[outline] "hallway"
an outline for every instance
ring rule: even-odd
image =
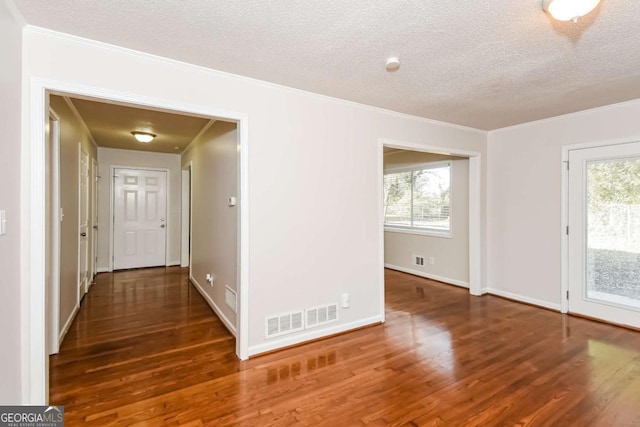
[[[64,404],[66,425],[272,426],[277,425],[342,426],[367,425],[381,426],[464,425],[640,425],[637,397],[640,393],[640,333],[569,316],[489,296],[474,298],[461,289],[387,269],[387,323],[241,362],[236,359],[234,340],[187,279],[187,269],[172,267],[99,274],[58,355],[51,357],[51,404]]]

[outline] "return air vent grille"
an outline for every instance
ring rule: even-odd
[[[294,312],[271,316],[266,318],[265,338],[270,338],[303,330],[304,329],[303,314],[300,310],[299,312]]]
[[[312,308],[306,310],[306,327],[309,328],[318,326],[334,322],[338,320],[338,304],[328,304],[330,305],[316,307]]]

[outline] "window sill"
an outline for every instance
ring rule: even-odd
[[[406,234],[420,235],[432,237],[453,239],[452,231],[440,231],[423,229],[409,228],[393,227],[385,226],[383,231],[388,232]]]

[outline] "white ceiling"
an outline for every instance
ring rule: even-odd
[[[90,131],[96,143],[100,147],[127,149],[132,149],[142,151],[159,152],[179,154],[186,148],[208,123],[210,119],[165,112],[76,98],[70,98],[71,101]],[[150,143],[141,143],[135,140],[131,131],[141,131],[155,134],[156,138]]]
[[[207,67],[388,109],[488,130],[640,97],[640,0],[603,0],[596,10],[576,24],[553,21],[541,8],[541,0],[368,1],[342,0],[307,1],[287,0],[266,1],[248,0],[108,0],[14,0],[29,24],[43,27],[151,53]],[[391,55],[400,57],[402,67],[395,73],[385,72],[384,60]]]

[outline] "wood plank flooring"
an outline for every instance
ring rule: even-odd
[[[491,296],[471,297],[466,290],[397,272],[386,271],[387,323],[242,362],[236,360],[234,340],[188,281],[186,270],[179,268],[153,269],[99,274],[65,340],[60,353],[51,357],[51,403],[65,405],[66,425],[197,426],[329,426],[640,426],[640,333],[512,302]]]

